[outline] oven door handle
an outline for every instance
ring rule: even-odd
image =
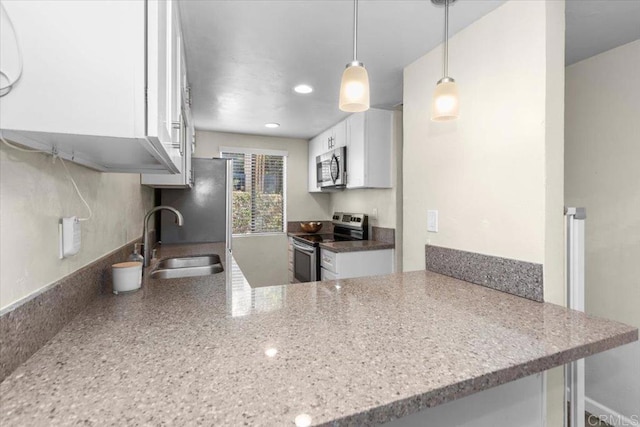
[[[315,254],[315,248],[306,246],[302,246],[298,244],[294,241],[293,244],[294,247],[299,250],[308,254]]]

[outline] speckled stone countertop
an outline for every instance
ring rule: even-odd
[[[551,304],[539,303],[430,272],[422,271],[373,277],[256,288],[250,288],[232,258],[228,257],[224,273],[196,278],[169,280],[146,280],[142,290],[130,295],[102,295],[0,385],[2,426],[33,425],[212,425],[293,426],[296,415],[309,414],[313,424],[368,425],[384,422],[638,339],[638,331],[633,327],[575,312]],[[210,245],[162,247],[160,257],[201,253],[222,253],[223,247]]]
[[[388,249],[395,249],[395,243],[371,240],[361,240],[359,241],[342,241],[326,243],[319,243],[319,247],[338,253],[345,252],[366,251]],[[288,236],[300,236],[316,234],[316,233],[293,232],[289,232]]]
[[[391,249],[395,248],[395,244],[386,242],[367,240],[360,241],[344,241],[325,243],[320,243],[319,246],[324,249],[334,252],[339,253],[345,252],[366,251],[387,249]]]

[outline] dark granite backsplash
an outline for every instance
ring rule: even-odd
[[[101,293],[111,291],[111,265],[124,260],[132,253],[135,242],[131,242],[76,271],[54,283],[41,293],[14,306],[7,307],[0,316],[0,382],[46,343]]]
[[[425,246],[426,269],[438,273],[536,301],[543,302],[543,266],[539,264],[446,248],[429,245]]]
[[[382,242],[395,244],[395,229],[391,228],[387,228],[372,226],[371,231],[370,240],[380,241]]]

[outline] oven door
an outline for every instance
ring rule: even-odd
[[[293,242],[293,247],[294,251],[293,256],[294,278],[301,282],[309,282],[318,281],[319,260],[317,255],[319,251],[313,246],[304,244],[294,239]]]

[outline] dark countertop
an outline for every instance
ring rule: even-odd
[[[342,241],[326,243],[320,243],[319,246],[330,251],[338,253],[345,252],[366,251],[388,249],[394,249],[396,244],[387,242],[371,240],[363,240],[361,241]],[[289,232],[288,236],[297,236],[312,235],[317,233]]]
[[[164,280],[145,279],[143,289],[133,294],[101,296],[0,385],[3,426],[88,424],[93,425],[293,425],[297,414],[310,414],[313,424],[368,425],[399,417],[637,340],[639,330],[623,324],[593,317],[548,303],[539,303],[427,271],[373,277],[256,288],[251,288],[231,256],[225,259],[225,273],[186,279]],[[161,247],[159,257],[212,253],[224,254],[222,245],[181,245]]]
[[[365,251],[388,249],[394,249],[396,244],[386,242],[367,240],[362,241],[345,241],[326,243],[320,243],[320,247],[327,250],[338,253],[346,252]]]

